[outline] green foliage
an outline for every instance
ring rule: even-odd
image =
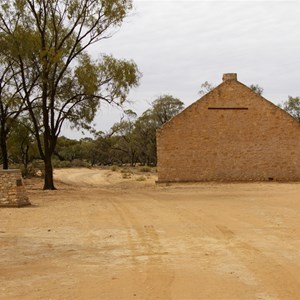
[[[131,173],[125,172],[122,174],[122,178],[125,179],[130,179],[131,177]]]
[[[114,137],[112,140],[112,149],[117,156],[121,153],[125,154],[129,160],[128,162],[133,166],[135,164],[136,156],[136,142],[134,128],[134,121],[136,114],[130,110],[125,111],[125,115],[121,118],[120,122],[117,123],[112,126],[110,136]]]
[[[138,142],[137,154],[141,163],[149,165],[156,165],[156,130],[159,126],[159,124],[156,120],[156,118],[153,113],[151,109],[150,109],[145,112],[136,120],[135,125],[135,137]]]
[[[89,94],[90,96],[94,95],[97,90],[97,68],[95,64],[94,65],[89,55],[85,54],[81,56],[79,65],[75,70],[75,77],[77,80],[78,86],[81,86],[84,94],[88,96]]]
[[[261,96],[263,93],[264,89],[257,84],[253,85],[255,84],[252,84],[248,87],[257,94]]]
[[[135,128],[134,132],[137,146],[137,154],[136,154],[139,158],[139,162],[149,165],[156,165],[156,130],[176,115],[183,110],[184,106],[183,102],[178,99],[170,95],[164,95],[159,97],[159,98],[152,102],[152,107],[144,112],[135,122]]]
[[[132,174],[132,171],[127,167],[125,167],[121,169],[121,173],[126,174]]]
[[[184,106],[183,102],[177,98],[172,97],[174,96],[168,95],[162,95],[152,103],[152,107],[151,112],[154,119],[160,127],[161,126],[167,122],[173,117],[183,110]]]
[[[135,165],[138,163],[144,165],[138,168],[139,172],[149,173],[153,171],[150,166],[156,165],[156,129],[161,126],[161,120],[157,115],[157,110],[160,105],[166,110],[170,107],[172,111],[164,112],[170,118],[183,108],[182,102],[177,102],[176,98],[168,98],[167,101],[175,99],[178,104],[177,108],[173,105],[168,106],[165,102],[166,98],[162,97],[154,101],[152,107],[147,110],[139,117],[131,110],[126,110],[120,121],[114,124],[108,133],[96,132],[94,138],[85,138],[78,140],[69,139],[63,136],[57,138],[53,162],[53,167],[57,168],[80,167],[87,167],[101,165],[112,165],[111,170],[116,171],[120,169],[117,166],[123,166],[120,172],[127,178],[130,177],[131,170],[123,165]],[[30,145],[28,152],[28,166],[34,159],[39,157],[37,145],[34,141],[31,131],[27,129],[31,127],[30,123],[25,126],[19,125],[13,132],[10,138],[10,150],[15,162],[22,162],[22,145],[26,147]],[[39,169],[43,168],[40,166],[34,169]]]
[[[19,97],[18,92],[19,88],[18,85],[18,81],[13,77],[16,75],[13,69],[14,68],[14,64],[6,60],[2,53],[0,53],[0,141],[1,159],[4,169],[8,169],[9,165],[8,140],[10,134],[14,127],[17,127],[17,120],[23,111],[24,107],[24,101]]]
[[[214,84],[210,83],[207,81],[205,81],[205,82],[201,84],[200,88],[201,88],[198,93],[201,96],[203,96],[215,88]]]
[[[138,162],[147,165],[156,165],[156,129],[169,120],[183,109],[183,104],[180,100],[169,95],[164,95],[153,101],[151,109],[146,110],[138,119],[135,113],[129,110],[125,111],[125,114],[120,121],[112,126],[111,131],[108,136],[111,142],[111,151],[114,161],[115,162],[124,163],[128,163],[133,166]]]
[[[144,166],[140,168],[140,172],[151,172],[151,167],[148,166]]]
[[[117,171],[118,167],[116,166],[112,166],[111,169],[113,172]]]
[[[129,92],[130,88],[135,87],[138,85],[141,74],[138,70],[137,65],[131,60],[119,60],[114,58],[110,55],[104,55],[101,62],[98,66],[99,76],[100,82],[107,82],[109,83],[104,85],[104,93],[109,91],[108,100],[109,102],[113,102],[118,99],[120,105],[126,100],[126,97]]]
[[[68,1],[60,0],[55,1],[43,0],[2,0],[0,8],[0,36],[1,54],[12,64],[15,71],[15,81],[20,83],[18,94],[25,103],[30,116],[40,155],[45,163],[45,189],[54,189],[51,158],[55,151],[57,140],[64,122],[68,120],[71,125],[78,128],[91,129],[91,124],[102,101],[110,103],[122,104],[126,99],[130,89],[138,85],[141,76],[136,65],[133,61],[121,60],[116,59],[109,55],[105,55],[97,61],[92,60],[87,50],[91,45],[111,36],[121,24],[132,8],[132,0],[87,0],[83,1],[73,0]]]
[[[53,167],[56,168],[69,168],[73,167],[73,166],[71,161],[62,161],[55,159],[53,159]]]
[[[8,149],[10,161],[17,163],[21,163],[24,167],[26,174],[26,169],[31,162],[35,159],[39,157],[37,146],[35,142],[35,139],[30,129],[30,124],[29,120],[23,119],[18,120],[20,121],[15,123],[14,124],[8,138]]]
[[[143,176],[139,176],[136,180],[137,181],[145,181],[146,179],[147,178]]]
[[[300,97],[294,97],[288,96],[288,100],[283,102],[283,104],[279,106],[281,107],[293,117],[299,122],[300,122]]]
[[[126,15],[128,11],[132,9],[132,1],[117,0],[117,1],[106,0],[102,0],[102,4],[104,9],[104,13],[107,18],[113,20],[115,25],[120,25]]]

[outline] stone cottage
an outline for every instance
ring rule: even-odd
[[[157,130],[158,182],[219,181],[300,181],[300,124],[283,110],[257,94],[243,84],[238,81],[235,73],[223,74],[223,82],[217,87],[187,108],[168,122],[161,128]]]

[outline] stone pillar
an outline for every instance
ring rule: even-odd
[[[20,170],[0,170],[0,207],[20,207],[30,205],[30,204],[24,185]]]

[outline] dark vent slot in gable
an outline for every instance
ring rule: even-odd
[[[209,110],[248,110],[248,108],[244,107],[208,107]]]

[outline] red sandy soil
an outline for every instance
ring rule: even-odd
[[[42,181],[38,179],[27,180],[26,184],[32,206],[24,208],[0,208],[0,299],[125,299],[206,299],[259,299],[264,300],[287,299],[300,299],[300,183],[211,183],[155,185],[156,174],[122,172],[97,169],[64,169],[55,171],[57,191],[41,191]]]

